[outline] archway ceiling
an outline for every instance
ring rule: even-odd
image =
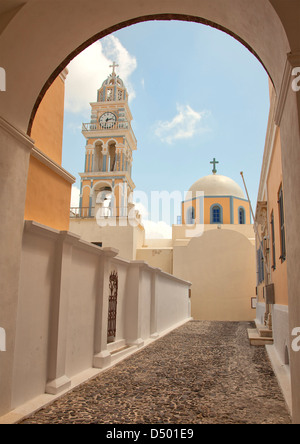
[[[196,21],[211,25],[228,32],[242,42],[261,60],[278,90],[280,87],[287,54],[290,48],[284,29],[274,9],[283,14],[284,22],[288,22],[290,12],[293,17],[297,16],[295,9],[288,12],[290,3],[294,3],[300,13],[300,6],[298,0],[289,0],[288,7],[286,0],[184,0],[153,0],[149,1],[133,0],[110,0],[109,2],[102,0],[23,0],[21,5],[19,0],[2,0],[0,9],[3,13],[0,19],[0,43],[1,65],[6,69],[7,81],[7,91],[1,95],[0,115],[19,129],[26,133],[30,128],[30,124],[40,100],[54,79],[73,57],[96,40],[111,32],[134,23],[152,19],[168,20],[177,19]],[[299,31],[290,31],[298,36]],[[293,22],[297,28],[295,18]]]

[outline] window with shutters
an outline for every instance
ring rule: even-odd
[[[274,215],[274,211],[272,211],[271,218],[271,234],[272,252],[272,269],[275,270],[276,268],[276,256],[275,239],[275,232]]]
[[[283,262],[286,260],[286,248],[285,229],[285,225],[284,208],[284,204],[283,189],[281,184],[278,195],[279,216],[280,230],[281,250],[280,260]]]
[[[257,250],[257,269],[258,285],[264,282],[264,258],[263,254],[262,247]]]

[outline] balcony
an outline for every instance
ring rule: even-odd
[[[128,217],[128,211],[127,207],[119,207],[115,208],[101,207],[103,208],[97,207],[97,217],[104,218],[111,218]],[[91,218],[95,218],[96,214],[95,213],[96,207],[70,207],[70,218],[73,219],[81,218],[82,219]]]
[[[120,132],[125,130],[130,132],[132,138],[133,148],[135,151],[136,147],[137,141],[132,128],[130,122],[126,121],[118,121],[116,122],[102,124],[98,122],[94,123],[83,123],[82,126],[82,132],[85,137],[92,137],[92,135],[88,133],[98,132],[100,131],[104,132],[120,131]]]
[[[117,122],[109,123],[105,124],[95,123],[83,123],[82,126],[82,130],[83,132],[87,131],[88,132],[95,131],[99,131],[120,130],[131,130],[131,126],[129,122],[125,121],[119,121]]]

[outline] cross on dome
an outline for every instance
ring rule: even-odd
[[[213,165],[213,171],[212,169],[213,174],[216,174],[217,172],[216,165],[220,163],[214,158],[212,162],[209,163]]]
[[[112,65],[110,65],[110,68],[113,68],[113,72],[112,75],[116,75],[115,68],[120,66],[114,61]]]

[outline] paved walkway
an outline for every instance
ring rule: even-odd
[[[130,357],[91,381],[75,389],[48,407],[29,418],[23,423],[32,424],[52,423],[145,424],[290,424],[291,420],[283,397],[271,367],[264,347],[250,347],[247,337],[247,329],[250,323],[202,322],[193,321],[187,324]]]

